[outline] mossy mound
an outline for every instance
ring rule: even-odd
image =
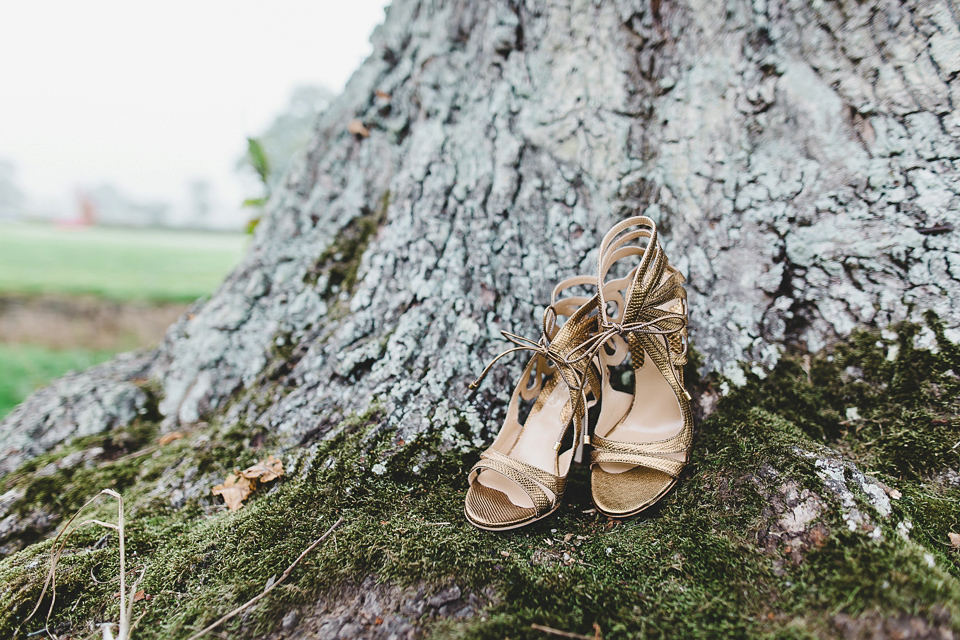
[[[409,443],[395,442],[377,408],[343,422],[334,437],[308,450],[286,451],[287,475],[253,494],[241,510],[227,513],[208,488],[267,453],[281,453],[269,434],[239,426],[204,425],[161,447],[150,424],[65,446],[0,481],[9,519],[44,511],[49,523],[32,534],[42,538],[0,560],[0,635],[21,637],[42,627],[42,615],[23,623],[39,596],[49,559],[51,528],[101,488],[122,490],[128,503],[127,542],[129,581],[145,567],[144,598],[135,606],[136,638],[185,637],[258,593],[340,516],[344,523],[270,595],[220,629],[231,637],[293,637],[322,627],[321,637],[351,634],[373,637],[392,628],[460,638],[543,638],[534,624],[592,636],[596,622],[604,638],[714,637],[799,638],[872,633],[952,634],[960,630],[960,559],[947,534],[960,532],[960,420],[958,410],[960,348],[946,340],[935,318],[929,318],[937,349],[915,348],[916,326],[901,326],[895,335],[861,332],[828,352],[811,357],[787,356],[766,379],[754,378],[719,401],[715,411],[699,425],[693,460],[677,489],[643,517],[617,523],[591,512],[587,470],[578,467],[570,482],[565,506],[554,517],[510,534],[475,531],[462,518],[463,475],[478,453],[450,451],[437,435]],[[116,535],[86,527],[73,536],[61,564],[51,630],[57,633],[88,633],[91,623],[118,619]],[[324,627],[334,601],[362,588],[375,592],[370,575],[392,593],[389,608],[383,598]],[[90,516],[110,519],[112,506],[105,504]],[[77,451],[103,450],[84,459]],[[698,391],[709,395],[716,379]],[[79,462],[57,465],[72,454]]]

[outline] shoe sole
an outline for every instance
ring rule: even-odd
[[[560,508],[560,503],[548,512],[536,518],[507,526],[499,527],[491,527],[479,524],[471,519],[467,514],[464,507],[464,517],[473,527],[486,531],[490,531],[494,532],[499,531],[507,531],[530,525],[543,519],[551,515]]]
[[[594,506],[598,512],[612,518],[623,519],[635,516],[652,507],[665,497],[678,483],[680,479],[674,479],[671,483],[666,486],[652,501],[632,511],[624,513],[613,513],[605,511],[593,501]]]

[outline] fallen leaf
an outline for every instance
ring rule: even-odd
[[[822,525],[817,525],[809,532],[809,538],[813,547],[818,549],[825,546],[829,538],[826,531]]]
[[[890,487],[882,482],[878,482],[881,488],[887,493],[890,498],[895,500],[899,500],[902,496],[901,492],[894,488]]]
[[[183,438],[183,434],[179,431],[175,431],[161,436],[157,441],[159,445],[163,446],[182,438]]]
[[[574,535],[573,533],[569,533],[564,536],[564,543],[568,543],[573,539]]]
[[[374,624],[377,625],[381,625],[383,622],[383,618],[378,616],[375,619]]]
[[[140,589],[134,594],[133,601],[138,602],[142,600],[150,600],[153,596],[149,594],[146,594],[144,590]]]
[[[213,487],[212,494],[222,496],[226,504],[231,511],[237,510],[243,506],[243,501],[252,493],[254,484],[251,480],[235,473],[222,484]]]
[[[510,552],[505,550],[501,550],[500,553],[503,557],[508,557],[510,556]]]
[[[271,455],[239,473],[244,477],[251,480],[259,479],[261,483],[269,482],[283,475],[284,471],[282,461],[274,456]]]
[[[350,134],[357,135],[365,138],[370,135],[370,130],[364,125],[362,121],[358,119],[354,119],[348,123],[347,130]]]
[[[955,533],[951,531],[948,535],[952,549],[956,550],[960,550],[960,534]]]

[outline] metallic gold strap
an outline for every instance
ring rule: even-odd
[[[555,495],[561,495],[565,489],[566,478],[554,475],[536,467],[510,457],[494,449],[489,449],[482,454],[480,458],[497,461],[510,466],[530,477],[534,480],[548,489]]]
[[[670,265],[659,243],[656,224],[647,216],[635,216],[616,224],[601,242],[598,263],[598,295],[600,299],[600,334],[593,340],[604,341],[613,335],[624,335],[636,362],[635,366],[642,362],[644,352],[649,354],[662,374],[678,396],[689,397],[682,384],[682,377],[677,369],[686,359],[686,338],[687,320],[686,297],[682,274]],[[605,280],[609,271],[616,262],[626,255],[642,255],[640,264],[636,269],[626,295],[625,308],[618,322],[613,322],[607,315],[605,301]],[[675,311],[672,305],[669,311],[659,308],[673,300],[680,300],[680,309]],[[679,345],[680,353],[669,353],[669,345]],[[628,244],[635,241],[641,241],[636,245]],[[588,344],[587,349],[596,350]]]
[[[679,435],[657,441],[640,443],[616,441],[596,435],[591,439],[595,451],[610,452],[634,455],[686,454],[684,443]]]
[[[526,475],[512,466],[498,460],[482,459],[471,468],[471,476],[484,470],[491,470],[511,480],[523,489],[533,502],[538,516],[546,513],[554,507],[560,496],[555,494],[552,501],[542,487]]]
[[[594,435],[592,439],[591,464],[597,464],[605,462],[615,462],[640,465],[657,469],[676,477],[682,469],[686,463],[688,441],[685,435],[686,429],[682,429],[679,435],[659,441],[644,443],[636,443],[616,441]],[[683,454],[683,460],[666,457],[666,454]]]
[[[686,463],[675,459],[652,455],[618,453],[614,452],[592,450],[591,455],[591,465],[606,463],[624,463],[654,469],[666,473],[674,478],[678,477]]]

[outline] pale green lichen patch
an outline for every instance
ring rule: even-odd
[[[143,455],[99,461],[69,474],[38,476],[40,469],[64,456],[56,452],[4,480],[61,515],[103,486],[121,487],[129,502],[128,565],[131,575],[146,567],[143,589],[153,597],[137,603],[138,638],[185,637],[256,594],[340,516],[344,523],[277,590],[221,630],[231,637],[258,637],[275,629],[291,608],[309,616],[324,595],[370,576],[391,585],[456,585],[467,593],[494,590],[484,609],[465,619],[410,619],[435,636],[471,638],[540,638],[531,623],[591,635],[595,621],[606,639],[636,637],[824,637],[873,624],[960,631],[960,564],[946,534],[960,531],[960,485],[954,445],[960,438],[956,399],[960,351],[942,337],[936,353],[913,347],[914,327],[904,326],[894,338],[862,331],[829,352],[810,357],[787,355],[765,380],[746,374],[746,385],[721,399],[715,411],[699,425],[692,462],[675,490],[647,514],[618,524],[591,512],[587,469],[575,468],[563,507],[555,516],[517,531],[496,535],[471,528],[462,518],[464,474],[478,451],[449,451],[449,418],[415,443],[400,443],[384,428],[381,408],[342,421],[317,446],[287,455],[288,475],[250,497],[243,509],[229,514],[209,492],[209,486],[277,446],[268,435],[251,438],[252,426],[208,427]],[[63,633],[116,617],[116,540],[92,529],[76,533],[62,562],[53,628]],[[0,561],[0,631],[12,635],[38,597],[48,561],[50,541],[40,541]],[[62,483],[59,499],[45,477]],[[35,631],[41,623],[33,621],[21,631]]]

